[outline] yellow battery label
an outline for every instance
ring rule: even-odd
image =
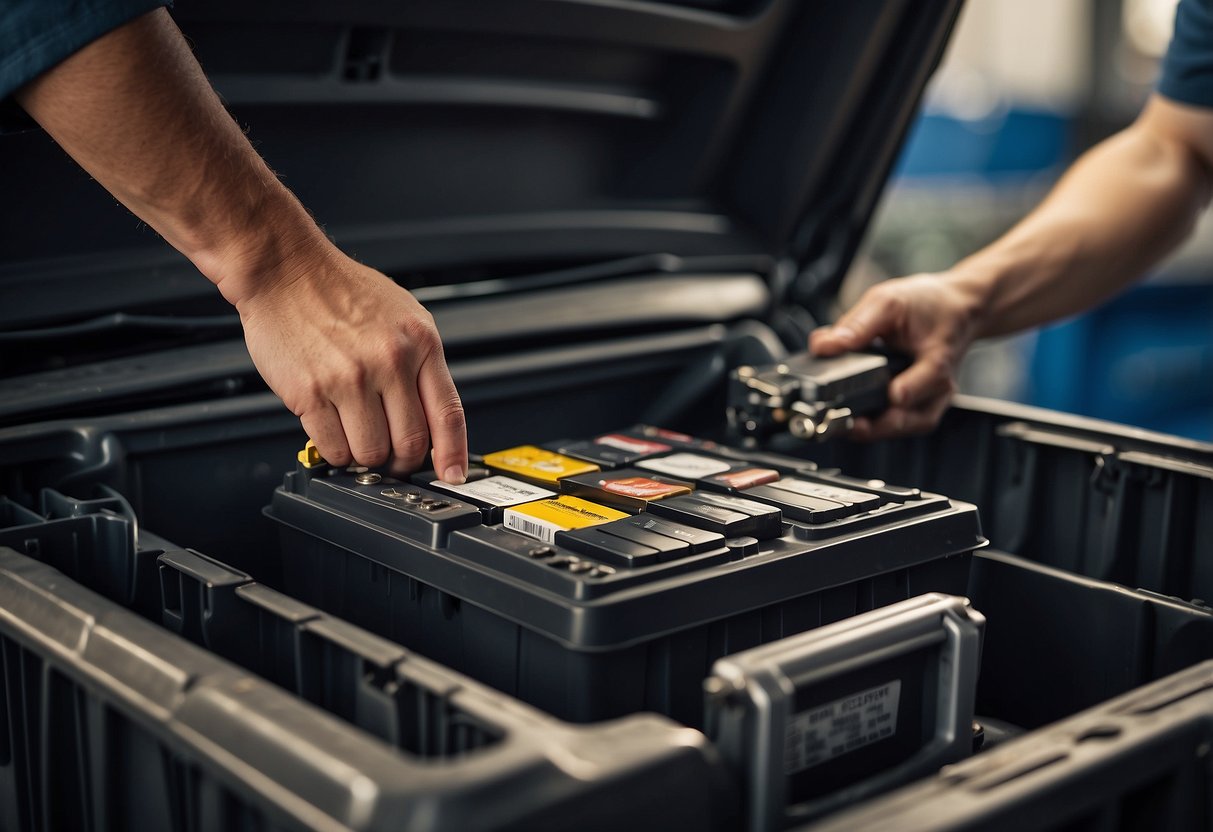
[[[522,476],[532,480],[555,484],[562,478],[575,475],[594,472],[600,470],[597,465],[570,457],[534,446],[526,445],[488,454],[483,457],[484,464],[493,469]]]
[[[628,517],[626,513],[579,498],[565,495],[554,499],[529,503],[506,509],[503,516],[503,526],[552,544],[556,532],[589,527]]]

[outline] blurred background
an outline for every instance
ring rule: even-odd
[[[1132,121],[1151,90],[1172,29],[1176,0],[970,0],[900,161],[861,258],[849,278],[841,302],[852,302],[867,284],[882,277],[943,269],[1000,235],[1039,200],[1064,169],[1083,150]],[[1204,221],[1189,244],[1134,288],[1095,311],[1023,336],[981,344],[971,352],[961,375],[962,390],[1115,421],[1204,440],[1213,438],[1213,225]]]

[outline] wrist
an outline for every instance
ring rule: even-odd
[[[996,334],[991,330],[999,318],[998,307],[999,285],[1003,272],[993,264],[984,262],[968,257],[943,274],[943,279],[952,290],[974,341]]]
[[[231,228],[186,254],[203,274],[217,286],[224,297],[239,309],[257,298],[271,294],[311,273],[322,271],[321,267],[332,255],[333,245],[293,196],[283,188],[284,193],[260,200],[245,221],[229,223]]]

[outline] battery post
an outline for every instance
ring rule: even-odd
[[[303,449],[298,452],[297,457],[299,463],[305,468],[311,469],[319,467],[327,464],[320,454],[313,441],[314,440],[308,439]]]

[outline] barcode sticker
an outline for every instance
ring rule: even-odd
[[[503,526],[529,536],[534,537],[548,544],[554,543],[555,532],[562,530],[561,526],[552,522],[531,517],[516,511],[507,509],[503,517]]]
[[[858,692],[852,695],[795,715],[789,722],[785,735],[784,762],[785,774],[790,775],[892,736],[896,734],[901,680],[895,680],[886,684]]]
[[[592,526],[628,517],[626,513],[569,495],[563,495],[555,499],[533,502],[506,509],[503,515],[503,526],[550,543],[554,542],[554,535],[558,531]]]

